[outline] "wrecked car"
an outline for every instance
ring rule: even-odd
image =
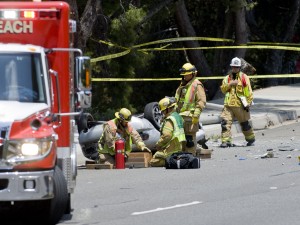
[[[130,123],[139,133],[145,144],[150,149],[155,153],[155,143],[159,140],[160,136],[160,130],[162,115],[159,109],[157,102],[151,102],[146,105],[144,109],[144,113],[133,115]],[[83,113],[77,121],[78,130],[79,134],[79,143],[82,149],[84,156],[89,159],[95,160],[98,156],[98,141],[102,133],[103,129],[103,125],[106,121],[95,121],[90,113]],[[197,141],[203,148],[207,148],[205,134],[201,124],[199,123],[200,128],[196,135]],[[134,144],[132,151],[137,151],[137,148]]]

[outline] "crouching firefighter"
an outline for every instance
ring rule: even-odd
[[[116,118],[115,118],[103,124],[103,132],[98,142],[99,162],[102,164],[111,164],[115,165],[115,142],[120,138],[125,139],[125,159],[128,157],[132,149],[132,144],[136,144],[139,149],[143,151],[147,151],[151,153],[151,149],[147,148],[138,132],[130,125],[132,115],[130,111],[123,107],[120,111],[115,113]]]
[[[241,67],[241,60],[236,57],[232,59],[230,66],[231,66],[231,72],[223,79],[221,87],[220,87],[223,94],[225,94],[224,105],[223,110],[221,114],[222,121],[221,122],[221,140],[222,142],[220,147],[229,147],[233,146],[232,142],[232,138],[231,129],[234,118],[236,118],[240,125],[246,141],[247,141],[247,146],[253,146],[255,141],[255,136],[252,128],[249,122],[250,118],[250,107],[252,104],[253,98],[253,94],[250,81],[248,76],[244,73],[240,71]]]
[[[153,167],[165,167],[165,159],[173,153],[177,152],[182,151],[182,144],[185,140],[185,137],[182,117],[175,111],[176,99],[173,97],[165,97],[159,101],[159,107],[164,117],[160,131],[160,138],[156,144],[156,148],[157,152],[153,156],[153,157],[150,161],[150,165]]]

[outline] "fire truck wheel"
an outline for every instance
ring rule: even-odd
[[[43,221],[48,225],[57,224],[64,214],[67,208],[69,200],[68,196],[67,185],[65,178],[61,170],[57,165],[54,170],[54,198],[50,200],[46,201],[42,208],[44,209],[42,215]]]
[[[150,121],[154,127],[158,130],[160,130],[160,124],[162,117],[162,115],[159,109],[158,104],[157,102],[151,102],[146,105],[144,109],[144,118]]]
[[[69,192],[68,196],[68,200],[66,209],[64,213],[66,214],[70,214],[71,212],[71,195]]]
[[[67,186],[66,180],[60,168],[57,165],[54,170],[53,182],[54,186],[53,185],[54,193],[54,198],[49,200],[33,201],[25,202],[24,205],[25,206],[20,212],[22,220],[22,224],[41,224],[41,220],[43,225],[54,225],[58,223],[64,214],[68,209],[68,204],[71,202],[68,195]]]

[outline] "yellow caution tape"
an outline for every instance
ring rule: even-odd
[[[275,75],[255,75],[247,76],[251,79],[252,78],[258,78],[256,79],[265,78],[299,78],[300,76],[300,74],[277,74]]]
[[[234,40],[232,39],[217,38],[205,37],[183,37],[179,38],[175,38],[163,39],[155,41],[145,43],[132,46],[131,48],[139,48],[139,47],[151,45],[165,43],[179,42],[184,41],[205,41],[224,42],[234,42]],[[123,47],[108,41],[99,40],[99,42],[110,46],[114,46],[126,49],[128,49],[128,47]]]
[[[117,82],[122,81],[126,82],[143,81],[171,81],[180,80],[183,78],[92,78],[92,81],[103,82]],[[247,76],[251,79],[254,78],[259,79],[264,78],[300,78],[300,74],[277,74],[275,75],[257,75]],[[211,76],[207,77],[197,77],[197,79],[202,80],[225,79],[223,78],[226,76]]]
[[[114,43],[101,40],[98,41],[109,46],[114,46],[125,49],[130,49],[128,47],[124,47]]]
[[[174,38],[159,40],[151,42],[135,45],[129,48],[127,47],[123,47],[113,43],[101,40],[98,42],[112,46],[118,47],[126,50],[118,53],[112,54],[91,59],[91,62],[96,62],[116,58],[121,57],[130,53],[133,48],[146,54],[150,51],[171,51],[194,50],[199,50],[222,49],[242,49],[246,48],[253,49],[271,49],[293,51],[300,51],[300,45],[295,43],[279,43],[257,42],[250,42],[246,45],[230,46],[220,46],[206,47],[184,48],[167,48],[172,44],[168,44],[157,48],[148,48],[138,49],[138,48],[150,45],[166,43],[174,42],[187,41],[192,41],[196,40],[201,41],[230,42],[235,42],[231,39],[218,38],[200,37],[183,37],[179,38]],[[129,81],[127,82],[136,81],[164,81],[181,80],[181,78],[92,78],[92,81],[100,81],[104,82],[119,81]],[[300,74],[279,74],[277,75],[258,75],[248,76],[251,78],[279,78],[300,77]],[[198,79],[204,80],[215,79],[223,79],[225,76],[211,76],[209,77],[199,77]],[[294,47],[298,45],[299,47]]]
[[[284,46],[300,46],[300,44],[298,43],[279,43],[271,42],[273,43],[267,42],[247,42],[247,45],[269,45]]]
[[[130,53],[131,50],[130,49],[119,53],[109,55],[103,56],[96,58],[91,59],[92,64],[94,62],[106,60],[114,58],[117,58],[125,55],[129,53]]]
[[[300,47],[279,46],[269,45],[252,45],[248,46],[246,45],[242,45],[240,46],[225,46],[205,47],[185,48],[165,48],[168,46],[165,46],[157,48],[149,48],[139,49],[138,51],[144,52],[145,53],[151,51],[174,51],[193,50],[201,50],[220,49],[242,49],[246,48],[251,49],[275,49],[279,50],[296,51],[300,51]],[[128,50],[121,52],[113,54],[91,59],[91,62],[96,62],[120,57],[126,55],[130,53],[131,49],[128,49]]]
[[[217,38],[201,37],[184,37],[180,38],[175,38],[165,39],[154,41],[132,46],[133,47],[126,47],[120,46],[117,44],[111,42],[100,40],[98,41],[109,46],[113,46],[118,47],[127,50],[119,53],[113,54],[112,54],[95,58],[91,59],[91,62],[95,62],[102,61],[106,60],[123,56],[131,52],[130,51],[130,50],[138,48],[144,46],[157,44],[174,42],[187,41],[199,40],[206,41],[226,42],[234,42],[234,40],[230,39]],[[170,44],[165,46],[157,48],[155,49],[157,50],[162,50],[167,48]],[[140,51],[146,54],[147,54],[148,49],[145,51],[142,49],[137,50]]]
[[[109,82],[115,82],[122,81],[126,82],[139,81],[164,81],[177,80],[181,80],[181,78],[92,78],[92,81],[96,81]]]
[[[170,49],[165,48],[161,49],[162,48],[150,48],[140,49],[143,51],[172,51],[199,50],[222,49],[242,49],[246,48],[253,49],[274,49],[281,50],[296,51],[300,51],[300,47],[295,47],[281,46],[263,45],[251,45],[249,46],[245,45],[241,45],[239,46],[223,46],[205,47],[186,48],[168,48]]]
[[[159,40],[151,42],[149,42],[133,46],[135,48],[136,48],[144,46],[157,44],[166,43],[174,42],[189,41],[207,41],[224,42],[234,42],[234,40],[232,39],[217,38],[203,37],[183,37],[179,38],[172,38]]]

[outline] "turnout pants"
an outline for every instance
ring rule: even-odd
[[[99,156],[99,163],[102,164],[113,164],[114,166],[115,162],[115,156],[111,155],[107,153],[100,153]]]
[[[183,143],[182,150],[191,153],[195,156],[196,156],[196,149],[197,145],[196,134],[199,130],[199,124],[192,124],[192,118],[187,116],[182,116],[184,121],[184,128],[186,139],[185,143],[184,141]]]
[[[231,130],[232,124],[235,118],[237,119],[240,125],[246,141],[250,141],[255,139],[255,136],[252,128],[249,122],[250,118],[250,112],[245,110],[241,107],[234,107],[224,106],[221,116],[222,120],[221,125],[222,130],[221,134],[221,138],[222,142],[227,142],[231,143],[232,141],[232,135]]]

